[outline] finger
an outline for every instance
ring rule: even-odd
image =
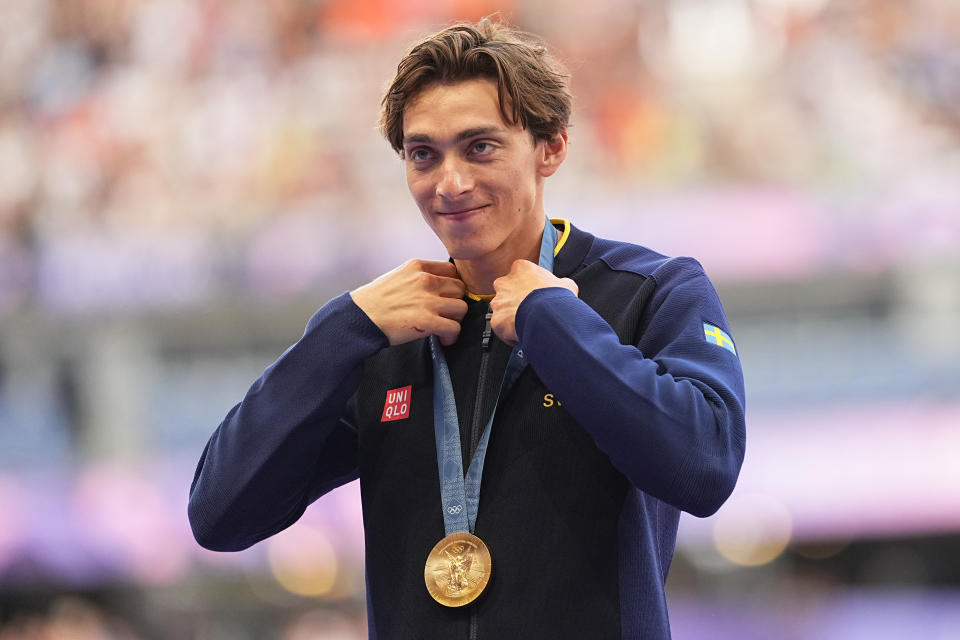
[[[465,286],[462,281],[457,278],[437,275],[422,271],[415,274],[415,284],[423,290],[443,297],[454,298],[462,298],[465,292]]]
[[[529,270],[535,270],[542,267],[537,264],[529,260],[520,258],[513,261],[511,268],[510,273],[515,273],[520,271]]]
[[[437,261],[421,260],[420,259],[409,261],[414,267],[421,271],[435,275],[453,278],[457,278],[457,269],[455,265],[448,261]]]
[[[438,315],[458,322],[461,321],[467,312],[468,306],[466,302],[460,298],[439,298],[435,306],[434,310]]]
[[[511,346],[515,345],[518,341],[518,337],[515,331],[515,326],[513,323],[503,322],[491,323],[491,328],[500,340]]]
[[[455,343],[459,335],[461,328],[460,323],[446,318],[438,318],[434,324],[431,333],[437,335],[442,345],[449,346]]]
[[[456,343],[459,336],[458,335],[451,338],[451,337],[438,336],[438,339],[443,346],[448,347]]]
[[[491,319],[491,329],[502,339],[509,337],[511,333],[514,333],[513,327],[515,320],[515,310],[510,310],[505,309],[501,310],[494,310]]]
[[[442,297],[449,298],[459,299],[463,298],[466,292],[466,285],[458,278],[436,276],[439,280],[438,287],[435,292]]]

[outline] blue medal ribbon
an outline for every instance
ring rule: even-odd
[[[434,423],[443,516],[446,536],[458,532],[474,532],[477,514],[484,462],[492,424],[500,401],[508,392],[527,364],[519,344],[514,346],[509,359],[493,411],[484,429],[465,476],[463,472],[459,424],[453,388],[448,366],[441,346],[436,336],[430,336],[429,340],[433,362],[434,376],[433,402],[434,406]],[[547,218],[544,226],[538,265],[552,273],[558,232]]]

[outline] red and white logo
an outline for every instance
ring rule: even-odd
[[[381,422],[398,420],[408,418],[410,409],[412,385],[387,391],[385,404],[381,418]]]

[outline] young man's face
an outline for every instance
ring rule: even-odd
[[[543,140],[535,143],[530,133],[516,125],[508,125],[500,114],[497,87],[493,80],[478,78],[447,85],[436,85],[426,88],[405,108],[403,122],[405,167],[408,186],[424,218],[455,260],[486,260],[527,258],[530,244],[539,240],[544,214],[542,199],[542,180],[555,171],[565,152],[565,139],[561,153]]]

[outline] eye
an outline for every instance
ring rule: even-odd
[[[414,162],[418,162],[422,163],[430,159],[431,155],[430,151],[427,149],[422,147],[411,149],[408,155],[410,159]]]
[[[471,151],[476,154],[480,154],[482,155],[488,153],[493,150],[493,145],[488,142],[484,141],[480,141],[474,143],[471,147]]]

